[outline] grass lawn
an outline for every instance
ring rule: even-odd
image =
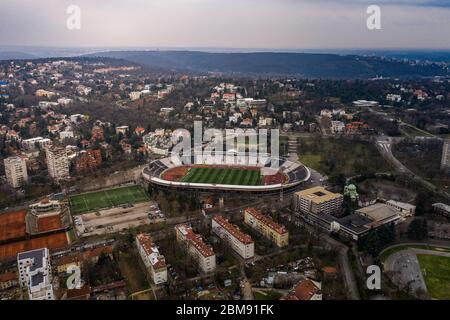
[[[147,278],[139,263],[135,263],[138,257],[131,253],[120,252],[118,264],[122,274],[126,280],[127,288],[130,294],[142,291],[150,288]]]
[[[127,187],[124,187],[99,191],[95,192],[77,195],[70,197],[70,202],[71,212],[74,214],[79,214],[100,209],[108,208],[129,203],[135,203],[147,201],[148,197],[144,190],[141,186],[131,186]]]
[[[255,300],[277,300],[283,296],[282,294],[276,291],[256,291],[253,293],[254,295]]]
[[[450,257],[447,257],[431,255],[418,254],[417,256],[418,258],[429,294],[435,299],[448,300],[450,299]]]
[[[404,125],[402,125],[400,129],[403,134],[408,137],[415,137],[419,136],[430,137],[434,136],[432,134],[426,131],[420,129],[416,127],[406,124]]]
[[[189,183],[202,183],[217,184],[240,185],[249,185],[253,186],[257,185],[261,185],[261,176],[259,170],[244,169],[236,168],[225,168],[204,167],[200,168],[191,168],[181,181]]]
[[[397,252],[408,249],[409,248],[414,248],[419,249],[436,251],[445,252],[450,252],[450,249],[446,248],[442,248],[434,246],[422,245],[414,245],[410,246],[406,245],[401,245],[403,246],[398,246],[390,248],[386,250],[381,253],[380,258],[381,262],[383,262],[391,255]]]

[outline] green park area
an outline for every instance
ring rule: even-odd
[[[450,300],[450,257],[443,256],[422,254],[418,254],[417,256],[428,291],[432,298],[436,299],[445,300]]]
[[[340,174],[348,176],[373,173],[386,172],[390,172],[390,167],[372,143],[358,140],[338,139],[330,138],[314,137],[312,138],[299,138],[299,143],[298,154],[302,163],[322,173],[330,176]]]

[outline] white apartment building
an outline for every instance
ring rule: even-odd
[[[341,121],[331,121],[331,129],[332,133],[340,133],[344,131],[345,129],[345,124]]]
[[[64,147],[53,146],[46,148],[46,160],[49,174],[54,180],[59,181],[70,177],[69,171],[70,165],[66,150]]]
[[[235,226],[221,216],[214,216],[212,220],[212,229],[215,234],[224,241],[240,256],[244,259],[250,259],[254,257],[254,243],[251,237],[241,231]]]
[[[131,92],[129,95],[131,101],[134,101],[140,99],[142,94],[140,91],[134,91],[136,92]]]
[[[28,181],[28,177],[26,163],[25,159],[17,156],[13,156],[5,159],[4,158],[5,173],[7,181],[10,186],[14,188],[18,188],[27,183]]]
[[[59,132],[60,139],[62,140],[72,138],[74,138],[74,132],[70,130],[67,130]]]
[[[400,214],[403,218],[407,217],[411,217],[415,215],[416,206],[412,205],[408,203],[392,200],[390,200],[386,202],[386,206],[387,205],[394,208],[398,211],[400,212]]]
[[[33,150],[37,148],[37,147],[41,147],[39,148],[50,146],[52,142],[51,141],[50,139],[46,138],[38,137],[34,137],[36,138],[33,138],[22,140],[22,145],[25,149],[29,150]]]
[[[192,229],[188,225],[184,224],[179,225],[175,226],[177,240],[186,244],[188,253],[197,263],[199,269],[204,273],[208,273],[214,271],[216,267],[216,257],[211,247],[204,243],[200,235],[195,234]]]
[[[164,256],[160,254],[158,248],[153,244],[151,239],[148,235],[141,233],[136,236],[136,244],[142,260],[145,265],[149,271],[153,282],[157,285],[167,282],[167,268]]]
[[[49,249],[45,248],[35,250],[19,253],[17,257],[17,262],[19,274],[19,282],[21,287],[27,289],[30,300],[55,300],[52,283],[52,278]]]
[[[444,140],[442,153],[441,164],[441,168],[442,170],[446,170],[450,169],[450,139],[445,139],[447,140]]]
[[[387,94],[386,99],[387,100],[393,102],[400,102],[402,99],[401,95],[397,94]]]

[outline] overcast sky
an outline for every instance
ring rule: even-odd
[[[89,47],[103,47],[107,46],[126,47],[191,47],[300,49],[305,48],[450,48],[450,0],[301,0],[68,0],[0,0],[0,45],[13,45]],[[369,31],[366,26],[367,8],[371,4],[378,4],[381,8],[382,30]],[[81,7],[81,30],[68,30],[66,26],[67,8],[71,4]]]

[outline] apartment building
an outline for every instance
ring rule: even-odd
[[[450,168],[450,139],[445,139],[443,145],[441,163],[441,170],[449,170]]]
[[[50,254],[48,248],[42,248],[40,249],[19,253],[17,257],[17,262],[19,274],[19,283],[21,287],[27,290],[30,300],[55,300],[52,283],[52,276],[50,260]]]
[[[64,147],[54,146],[46,148],[46,160],[49,174],[54,180],[59,181],[70,177],[69,170],[70,165],[66,150]]]
[[[153,243],[149,235],[141,233],[136,236],[136,244],[142,260],[145,265],[149,271],[153,282],[157,285],[167,282],[167,268],[164,256],[160,254],[159,250]]]
[[[244,259],[250,259],[254,257],[254,243],[251,237],[241,231],[227,220],[223,217],[217,215],[212,218],[212,229],[215,234],[224,241],[240,256]]]
[[[303,190],[294,194],[294,207],[296,211],[300,211],[304,213],[325,214],[332,214],[337,212],[341,209],[343,202],[343,195],[341,194],[331,192],[322,187],[319,186],[304,190]]]
[[[263,214],[254,208],[248,208],[244,210],[244,223],[261,234],[268,239],[273,242],[279,247],[283,247],[288,245],[289,234],[285,227],[275,222],[269,217]]]
[[[26,163],[25,159],[17,156],[13,156],[5,159],[4,158],[5,173],[7,181],[10,186],[14,188],[18,188],[22,186],[28,182],[28,175],[27,170]]]
[[[216,267],[216,257],[211,246],[206,245],[200,235],[194,233],[191,227],[185,224],[181,224],[176,226],[175,226],[177,241],[185,243],[187,248],[188,253],[197,263],[199,268],[202,272],[207,273],[214,271]]]
[[[443,203],[436,203],[432,205],[435,214],[441,215],[445,217],[450,217],[450,206]]]

